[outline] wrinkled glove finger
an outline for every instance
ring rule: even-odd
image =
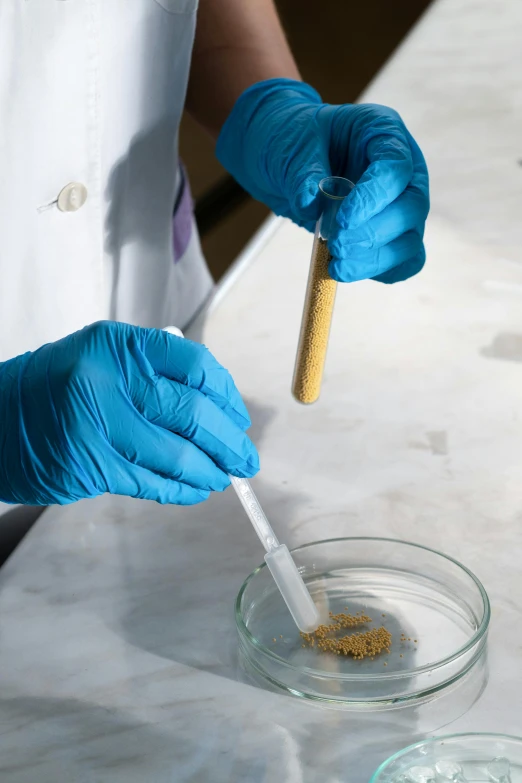
[[[243,477],[255,475],[259,468],[259,460],[257,452],[252,442],[244,432],[228,415],[203,393],[178,382],[159,377],[154,386],[148,386],[143,397],[138,403],[138,410],[151,422],[175,433],[190,441],[209,456],[224,472]]]
[[[426,253],[424,247],[415,256],[396,267],[373,278],[375,280],[387,284],[391,284],[403,281],[419,273],[425,265],[426,257]]]
[[[190,486],[196,489],[208,491],[222,491],[231,483],[226,473],[219,469],[212,459],[194,444],[180,436],[161,427],[156,426],[145,419],[129,404],[130,410],[128,415],[121,417],[118,424],[111,429],[109,440],[113,448],[128,461],[164,477]]]
[[[429,207],[426,197],[417,189],[410,186],[393,202],[372,218],[358,228],[352,231],[340,231],[329,243],[332,255],[337,258],[349,258],[352,253],[362,249],[372,250],[380,248],[409,231],[415,230],[422,236]]]
[[[208,491],[196,489],[185,484],[165,478],[141,466],[130,463],[123,457],[119,457],[119,465],[113,469],[108,491],[112,494],[124,495],[131,497],[152,500],[162,504],[194,505],[207,499],[209,495]]]
[[[430,208],[429,179],[429,175],[426,163],[424,157],[420,148],[415,140],[408,131],[406,131],[412,153],[413,169],[413,173],[411,181],[408,188],[417,192],[424,200],[426,215],[428,215]]]
[[[419,146],[414,138],[406,128],[405,133],[411,150],[414,172],[414,177],[412,180],[412,184],[421,185],[426,188],[426,197],[429,198],[429,176],[426,162],[423,154]],[[415,181],[416,175],[420,178],[416,181]]]
[[[178,381],[193,389],[196,389],[209,398],[235,422],[243,430],[247,429],[251,423],[246,407],[236,386],[229,372],[219,363],[205,346],[160,330],[149,329],[140,331],[144,334],[143,350],[155,373],[170,379]]]
[[[413,167],[412,153],[408,139],[396,130],[393,135],[380,135],[372,138],[367,142],[366,152],[369,164],[365,171],[339,209],[337,220],[341,228],[352,230],[357,228],[387,207],[404,191],[412,179]]]
[[[394,267],[398,266],[419,253],[422,248],[422,239],[416,231],[410,231],[382,247],[374,250],[356,249],[351,248],[350,257],[331,260],[329,268],[330,275],[339,282],[353,282],[381,275]]]
[[[331,107],[319,106],[311,117],[303,118],[306,123],[306,128],[299,140],[299,149],[289,150],[288,160],[291,161],[285,174],[285,181],[292,184],[289,196],[290,213],[298,223],[308,229],[313,230],[323,208],[323,201],[319,188],[321,180],[332,175],[329,158],[330,148],[329,134],[325,132],[325,127],[318,128],[318,121],[321,115],[326,118],[328,112],[332,116]]]

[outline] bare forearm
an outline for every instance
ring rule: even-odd
[[[252,84],[267,79],[281,77],[300,79],[299,73],[283,31],[272,0],[200,0],[196,36],[186,105],[190,113],[212,135],[216,137],[239,95]]]

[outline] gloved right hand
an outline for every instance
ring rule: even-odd
[[[0,365],[0,502],[40,505],[65,504],[107,492],[155,500],[161,503],[194,504],[206,499],[212,490],[222,491],[230,483],[227,474],[251,478],[260,468],[255,447],[244,432],[250,424],[248,413],[230,375],[203,346],[159,330],[140,328],[113,322],[101,322]]]
[[[332,257],[329,270],[332,277],[340,282],[350,282],[370,278],[387,284],[404,280],[420,271],[426,261],[423,241],[424,227],[429,208],[428,170],[421,151],[397,113],[389,107],[369,104],[330,105],[322,102],[320,95],[310,86],[295,80],[280,78],[258,82],[249,87],[237,100],[221,131],[216,148],[217,158],[245,189],[276,212],[313,231],[323,205],[319,185],[322,179],[333,174],[348,178],[357,184],[340,207],[329,246]]]

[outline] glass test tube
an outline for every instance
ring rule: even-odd
[[[326,177],[319,184],[323,206],[322,213],[316,225],[310,266],[292,386],[292,393],[299,402],[309,405],[318,399],[320,392],[337,284],[328,274],[328,267],[331,256],[327,244],[335,226],[336,215],[343,200],[355,186],[350,180],[340,177]]]

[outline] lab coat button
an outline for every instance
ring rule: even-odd
[[[63,212],[74,212],[80,209],[84,204],[87,198],[87,188],[81,183],[75,182],[71,182],[64,187],[58,195],[57,204],[59,210]]]

